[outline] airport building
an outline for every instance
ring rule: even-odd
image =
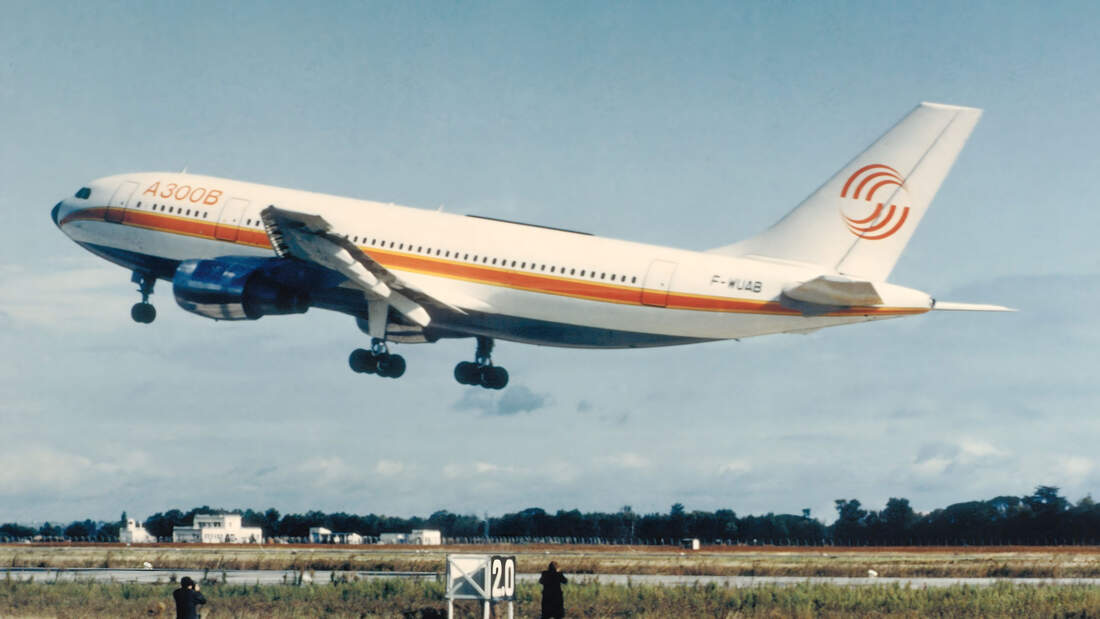
[[[219,515],[195,515],[192,527],[174,527],[173,532],[173,542],[196,543],[263,543],[262,529],[258,527],[243,527],[241,514],[221,514]]]
[[[407,534],[403,533],[382,533],[378,543],[383,544],[398,544],[421,545],[442,545],[442,539],[440,530],[414,530]]]
[[[148,532],[141,523],[132,518],[128,518],[124,526],[119,529],[119,542],[128,544],[133,543],[153,543],[157,541],[155,537]]]
[[[339,544],[350,544],[348,545],[361,544],[364,542],[362,535],[352,532],[334,532],[324,527],[311,527],[309,531],[309,542],[313,544],[322,544],[326,543]]]

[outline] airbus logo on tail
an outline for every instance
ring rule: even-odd
[[[859,169],[849,177],[840,194],[841,198],[849,198],[855,203],[869,202],[877,205],[868,216],[865,209],[851,216],[847,213],[856,209],[852,203],[845,202],[841,209],[841,213],[850,231],[859,238],[869,240],[879,240],[888,238],[900,230],[907,220],[911,208],[907,205],[899,208],[898,203],[908,202],[908,197],[901,174],[895,168],[882,164],[870,164]],[[883,201],[875,201],[876,193]]]

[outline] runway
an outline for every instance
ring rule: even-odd
[[[62,569],[50,568],[0,568],[0,578],[10,578],[16,581],[53,582],[64,581],[93,581],[156,584],[171,582],[187,575],[199,582],[203,579],[230,584],[292,585],[299,582],[321,584],[344,579],[442,579],[442,572],[386,572],[318,570],[302,573],[292,570],[171,570],[149,569],[87,568]],[[879,577],[720,576],[686,575],[566,574],[572,583],[600,582],[605,584],[628,585],[692,586],[713,584],[724,587],[742,588],[764,586],[791,586],[803,584],[857,587],[895,585],[912,588],[935,588],[961,585],[985,587],[1000,583],[1037,586],[1066,586],[1071,585],[1100,586],[1100,578],[1001,578],[905,577],[901,578]],[[537,582],[539,573],[517,574],[517,581]]]

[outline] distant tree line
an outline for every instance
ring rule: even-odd
[[[485,520],[474,515],[459,515],[441,509],[425,519],[312,511],[301,514],[281,514],[275,509],[220,510],[204,506],[185,511],[174,509],[148,517],[143,526],[157,538],[170,538],[174,526],[190,526],[196,514],[239,513],[245,525],[262,527],[266,538],[302,539],[308,537],[310,527],[324,527],[337,532],[353,532],[373,538],[385,532],[408,532],[414,529],[439,529],[446,539],[474,542],[488,534],[493,539],[623,543],[674,543],[681,538],[699,538],[705,543],[816,545],[995,545],[1100,544],[1100,509],[1089,495],[1074,504],[1058,494],[1058,487],[1040,486],[1028,497],[1003,496],[988,500],[959,503],[923,514],[914,512],[906,498],[890,498],[882,510],[866,510],[857,499],[836,499],[837,520],[828,527],[804,509],[800,515],[774,514],[740,516],[728,509],[688,512],[681,503],[674,504],[668,513],[637,514],[628,505],[613,513],[558,510],[555,514],[535,507]],[[37,528],[11,523],[0,525],[0,538],[25,538],[116,539],[120,524],[82,520],[64,526],[47,523]]]

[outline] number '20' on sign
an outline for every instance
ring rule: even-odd
[[[514,556],[492,556],[490,562],[491,596],[492,600],[514,600],[515,590],[515,579],[516,569]]]

